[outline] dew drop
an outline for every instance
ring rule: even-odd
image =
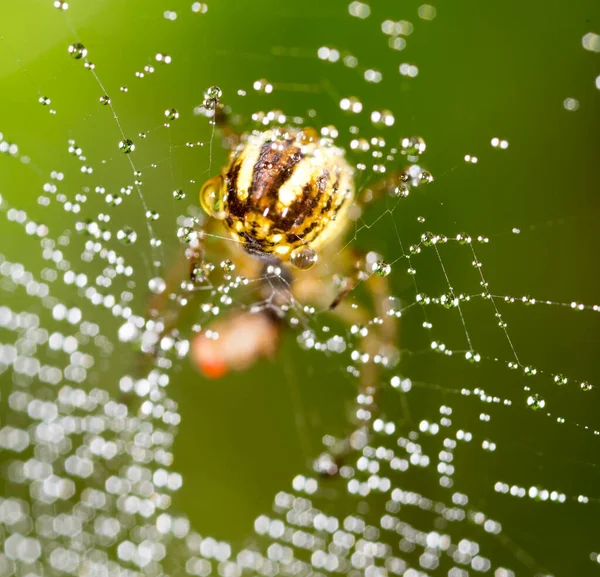
[[[390,273],[392,269],[391,265],[381,260],[375,263],[374,270],[375,274],[382,277],[387,277]]]
[[[222,91],[220,87],[215,85],[212,85],[214,86],[209,87],[206,92],[206,97],[219,100],[222,96]]]
[[[429,232],[429,231],[422,234],[421,239],[424,246],[431,246],[437,243],[439,239],[439,237],[432,232]]]
[[[427,294],[423,293],[418,293],[415,298],[417,303],[423,306],[429,305],[431,301],[431,299]]]
[[[128,154],[135,150],[135,146],[132,140],[128,139],[123,139],[125,140],[120,141],[118,146],[121,151],[127,154]]]
[[[60,10],[66,11],[67,10],[69,6],[68,2],[63,1],[59,0],[55,0],[53,6],[54,4],[54,7]]]
[[[105,196],[105,202],[109,204],[114,207],[118,206],[122,203],[123,199],[121,195],[119,194],[110,194],[110,193]]]
[[[207,181],[202,188],[200,194],[200,203],[204,211],[210,216],[219,220],[223,220],[226,216],[224,204],[224,193],[223,180],[219,175]]]
[[[539,410],[544,408],[546,403],[544,399],[538,394],[533,394],[527,398],[527,406],[534,410]]]
[[[158,220],[159,216],[159,214],[157,211],[151,210],[147,210],[146,213],[146,219],[149,221],[154,221]]]
[[[422,154],[426,149],[426,144],[423,138],[416,136],[418,137],[413,137],[403,138],[401,142],[402,152],[403,154],[407,154],[409,156],[418,156]]]
[[[419,174],[419,178],[420,182],[427,184],[431,183],[434,179],[431,173],[427,171],[423,171]]]
[[[40,103],[45,106],[49,105],[51,102],[50,98],[49,98],[45,96],[40,96],[38,100],[39,102]]]
[[[201,263],[193,266],[190,273],[190,281],[196,284],[199,284],[205,281],[210,271],[207,268],[205,264]]]
[[[75,59],[81,59],[87,57],[87,50],[83,44],[77,42],[72,44],[68,47],[68,51],[71,56]]]
[[[121,241],[124,245],[130,245],[136,242],[137,238],[137,233],[130,227],[127,226],[117,232],[117,239]]]
[[[220,263],[221,268],[227,272],[231,272],[235,269],[235,265],[231,260],[227,259]]]
[[[567,377],[566,377],[562,374],[556,374],[553,376],[553,380],[557,385],[562,386],[566,385],[568,381]]]
[[[181,241],[181,242],[185,244],[189,244],[197,238],[197,234],[196,230],[192,227],[188,226],[181,226],[177,231],[177,236]]]
[[[404,184],[402,184],[394,188],[393,195],[397,198],[404,198],[408,197],[409,193],[409,187]]]
[[[174,120],[179,118],[179,113],[176,109],[172,108],[168,108],[170,109],[165,110],[164,114],[167,119],[170,120]]]
[[[318,255],[313,249],[307,246],[301,246],[293,250],[290,255],[290,263],[296,268],[300,270],[307,270],[313,267],[318,260]]]
[[[102,95],[99,100],[101,104],[105,105],[109,105],[111,102],[111,100],[109,96],[107,95]]]
[[[214,110],[217,106],[222,96],[222,91],[220,87],[213,85],[206,90],[204,94],[203,107],[208,110]]]
[[[469,351],[465,354],[465,358],[468,362],[473,363],[479,363],[481,360],[481,355],[478,353],[474,351]]]
[[[272,93],[273,89],[273,86],[268,80],[264,79],[259,79],[254,82],[253,85],[254,90],[261,92],[263,92],[267,94]]]
[[[154,277],[148,281],[148,286],[151,292],[155,294],[159,294],[163,293],[166,288],[166,283],[164,279],[160,277]]]
[[[179,189],[175,190],[174,190],[172,194],[174,199],[179,200],[181,200],[185,198],[186,196],[185,192],[183,190]]]
[[[161,53],[157,53],[155,56],[155,60],[163,64],[169,64],[173,61],[172,60],[171,56]]]
[[[445,308],[450,309],[456,307],[459,303],[459,299],[452,293],[443,294],[440,298],[440,302]]]
[[[587,392],[591,390],[592,390],[592,386],[589,382],[583,381],[582,381],[579,386],[582,391]]]

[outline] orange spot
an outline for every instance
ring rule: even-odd
[[[219,346],[214,342],[207,339],[203,336],[197,336],[192,342],[191,358],[193,363],[200,372],[205,376],[212,379],[217,379],[222,377],[229,372],[229,368],[223,356],[219,354]]]
[[[216,379],[220,378],[224,376],[228,373],[228,367],[222,360],[217,358],[211,359],[206,359],[199,362],[198,367],[201,373],[205,376],[212,379]]]

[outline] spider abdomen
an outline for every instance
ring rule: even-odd
[[[272,254],[283,260],[288,260],[293,250],[302,246],[309,246],[315,251],[344,228],[347,207],[354,201],[353,170],[344,157],[344,150],[334,146],[329,139],[319,139],[315,131],[311,129],[301,130],[288,129],[284,131],[271,130],[248,135],[244,143],[232,154],[229,165],[223,170],[222,195],[222,217],[227,227],[244,245],[247,251],[256,254]]]

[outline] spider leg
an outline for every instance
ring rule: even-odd
[[[397,187],[401,186],[409,180],[408,174],[402,170],[395,170],[381,178],[371,184],[365,186],[360,192],[358,203],[362,205],[381,199],[384,195],[392,194]]]
[[[382,367],[397,362],[397,319],[393,316],[388,315],[387,300],[390,295],[389,281],[385,278],[372,274],[362,281],[370,297],[371,306],[349,302],[345,297],[351,292],[359,281],[348,281],[350,286],[343,288],[330,306],[331,312],[348,326],[357,327],[360,340],[357,348],[360,354],[360,382],[353,411],[354,431],[331,449],[335,459],[335,471],[339,468],[350,451],[362,449],[368,441],[371,423],[379,413],[378,400],[381,389],[381,377]],[[328,472],[326,466],[321,469]]]
[[[218,103],[214,111],[214,125],[222,137],[226,142],[226,148],[232,149],[239,144],[241,137],[240,133],[235,129],[231,121],[231,118],[224,104]]]

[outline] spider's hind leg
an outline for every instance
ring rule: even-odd
[[[361,450],[368,442],[373,421],[381,413],[379,404],[381,388],[382,369],[388,366],[393,366],[398,360],[397,337],[397,318],[393,315],[389,315],[389,281],[385,278],[372,274],[362,281],[372,302],[371,307],[351,302],[346,298],[359,281],[348,281],[348,286],[342,289],[330,307],[331,312],[349,327],[353,327],[352,332],[357,335],[357,350],[359,354],[359,386],[354,404],[352,418],[354,430],[330,448],[330,453],[323,454],[316,464],[316,469],[325,474],[336,473],[351,452]]]

